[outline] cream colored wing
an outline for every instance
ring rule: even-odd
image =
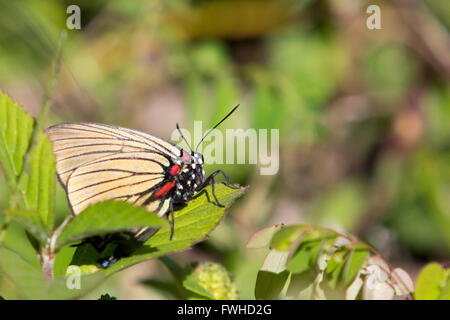
[[[138,205],[145,205],[148,210],[163,215],[169,210],[169,199],[150,199],[151,196],[164,180],[166,167],[171,166],[168,158],[180,156],[180,148],[156,137],[140,132],[124,128],[99,124],[81,123],[69,123],[53,126],[46,130],[53,145],[53,149],[56,159],[56,170],[59,179],[66,191],[68,199],[74,214],[78,214],[91,204],[110,199],[123,200]]]
[[[59,180],[65,189],[67,188],[68,179],[75,169],[85,164],[109,155],[127,152],[155,152],[166,155],[169,157],[180,157],[181,148],[155,136],[134,130],[102,124],[88,123],[65,123],[49,127],[46,131],[53,145],[53,149],[56,159],[56,169]]]
[[[126,152],[107,156],[83,165],[74,170],[68,180],[67,187],[67,193],[69,201],[75,214],[79,213],[89,205],[97,202],[111,199],[127,201],[137,205],[143,205],[146,200],[164,179],[165,175],[165,171],[163,166],[168,166],[169,162],[165,157],[158,154],[146,152]],[[159,206],[159,204],[151,203],[152,207],[148,210],[155,211]]]

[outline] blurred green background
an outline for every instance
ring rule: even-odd
[[[254,282],[263,257],[262,253],[245,249],[245,244],[251,234],[263,227],[277,223],[303,223],[329,227],[354,234],[375,247],[392,264],[404,268],[415,278],[416,272],[429,260],[450,261],[450,79],[449,47],[450,3],[445,0],[406,0],[376,1],[381,9],[381,30],[368,30],[366,8],[375,1],[336,0],[204,0],[76,1],[81,9],[81,30],[66,30],[67,8],[74,1],[0,1],[0,88],[36,117],[42,104],[45,88],[49,80],[61,31],[66,29],[61,69],[46,125],[69,121],[94,121],[126,126],[169,139],[176,123],[192,129],[194,120],[203,120],[203,130],[215,123],[239,102],[242,106],[221,128],[280,129],[280,171],[274,176],[260,176],[258,165],[209,165],[206,173],[222,168],[235,183],[251,186],[250,192],[238,201],[209,239],[190,250],[171,257],[180,264],[196,261],[217,261],[225,266],[238,286],[240,298],[252,299]],[[145,279],[166,279],[171,277],[160,261],[148,261],[116,274],[87,297],[94,299],[106,292],[120,299],[163,299],[171,297],[142,283]],[[12,225],[5,240],[33,260],[33,251],[21,229]],[[58,188],[57,212],[60,222],[68,212],[64,192]],[[7,208],[6,188],[3,175],[0,182],[0,207]]]

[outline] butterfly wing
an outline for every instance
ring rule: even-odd
[[[165,168],[170,165],[169,159],[179,157],[181,153],[181,148],[154,136],[130,129],[101,124],[83,123],[67,123],[50,127],[46,131],[53,145],[53,149],[56,159],[56,169],[59,180],[66,191],[69,202],[74,214],[78,214],[91,204],[110,199],[123,200],[138,205],[145,205],[148,210],[162,215],[167,212],[169,205],[169,199],[165,198],[151,199],[151,195],[160,188],[164,182],[165,174]]]

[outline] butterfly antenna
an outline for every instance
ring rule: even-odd
[[[183,139],[191,151],[191,152],[193,151],[190,145],[187,141],[179,127],[179,125],[180,124],[176,123],[176,127],[180,134]]]
[[[197,150],[200,145],[209,134],[215,129],[231,115],[240,105],[241,104],[238,104],[219,122],[205,134],[201,140],[198,144],[195,150],[197,151]]]

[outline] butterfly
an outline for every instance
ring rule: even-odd
[[[153,135],[122,127],[104,124],[79,122],[58,124],[47,128],[46,132],[52,144],[56,162],[56,171],[58,179],[65,191],[72,214],[76,216],[89,206],[98,202],[112,199],[126,201],[138,206],[143,206],[149,211],[161,216],[171,213],[171,240],[174,234],[174,205],[187,203],[208,185],[212,185],[212,194],[217,205],[222,206],[215,195],[215,176],[222,174],[230,187],[237,188],[222,170],[217,170],[207,177],[203,168],[204,158],[202,154],[197,152],[198,148],[211,131],[215,129],[237,109],[238,104],[219,122],[205,134],[195,149],[188,152],[180,147]],[[159,229],[153,228],[141,228],[132,232],[133,240],[138,243],[144,243]],[[110,242],[114,235],[106,235],[86,240],[97,245],[97,249],[103,248]],[[105,269],[126,253],[118,253],[101,261],[97,264]],[[177,123],[176,127],[184,141],[189,145]]]

